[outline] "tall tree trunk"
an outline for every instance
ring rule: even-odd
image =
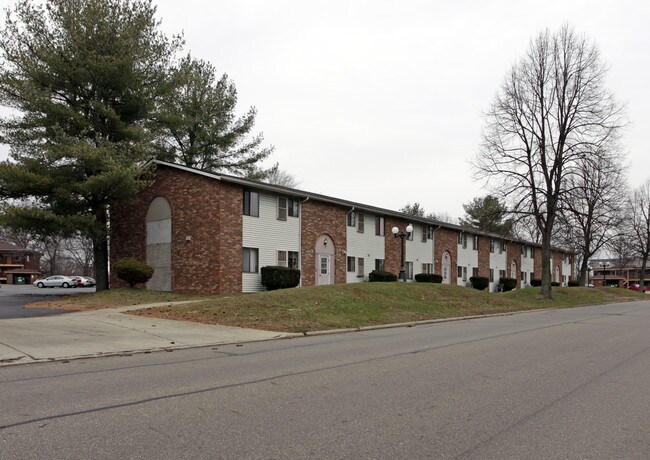
[[[99,225],[99,229],[93,236],[93,249],[95,266],[96,284],[96,290],[97,292],[109,289],[108,262],[107,220],[107,212],[105,207],[101,205],[95,212],[95,216]]]
[[[588,282],[588,265],[589,259],[585,258],[583,253],[583,259],[581,263],[580,270],[580,272],[578,281],[580,286],[585,286]]]
[[[540,293],[545,299],[552,299],[552,294],[551,283],[552,279],[551,264],[551,232],[545,231],[542,236],[542,281]]]

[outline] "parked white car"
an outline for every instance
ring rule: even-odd
[[[78,286],[83,287],[93,287],[97,284],[96,283],[95,279],[85,276],[79,276],[75,278],[77,278],[81,280],[81,281],[80,285],[78,282]]]
[[[64,287],[62,288],[76,287],[77,285],[76,281],[72,277],[60,275],[55,275],[42,279],[38,279],[31,284],[39,288],[50,287]]]

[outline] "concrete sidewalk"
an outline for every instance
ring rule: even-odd
[[[142,352],[274,339],[295,336],[291,334],[240,328],[128,315],[122,312],[161,305],[169,305],[170,302],[160,304],[151,304],[110,309],[76,312],[63,315],[33,318],[4,319],[0,321],[0,365],[17,364],[113,355],[117,354]]]

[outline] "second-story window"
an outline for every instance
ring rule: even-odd
[[[356,215],[354,211],[350,211],[348,214],[347,221],[347,225],[353,227],[357,226],[356,225]]]
[[[478,250],[479,240],[479,236],[477,235],[473,235],[473,250]]]
[[[384,217],[376,216],[375,225],[375,234],[378,236],[384,236],[385,234],[385,222]]]
[[[365,217],[363,213],[359,213],[357,217],[357,231],[360,233],[364,233],[365,225]]]
[[[244,190],[243,195],[243,214],[248,216],[259,217],[259,193],[252,191],[248,190]]]
[[[277,219],[280,220],[286,220],[287,218],[287,198],[283,197],[278,197],[277,200]]]
[[[299,217],[299,200],[290,198],[287,201],[288,215],[291,217]]]

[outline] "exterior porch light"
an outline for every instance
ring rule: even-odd
[[[599,264],[603,269],[603,287],[607,286],[606,285],[606,274],[605,269],[611,264],[608,262],[600,262]]]
[[[405,261],[405,238],[409,238],[413,231],[413,227],[410,223],[405,227],[405,232],[400,232],[399,228],[396,226],[392,228],[392,232],[395,237],[401,239],[401,263],[399,275],[400,279],[404,282],[406,282]]]

